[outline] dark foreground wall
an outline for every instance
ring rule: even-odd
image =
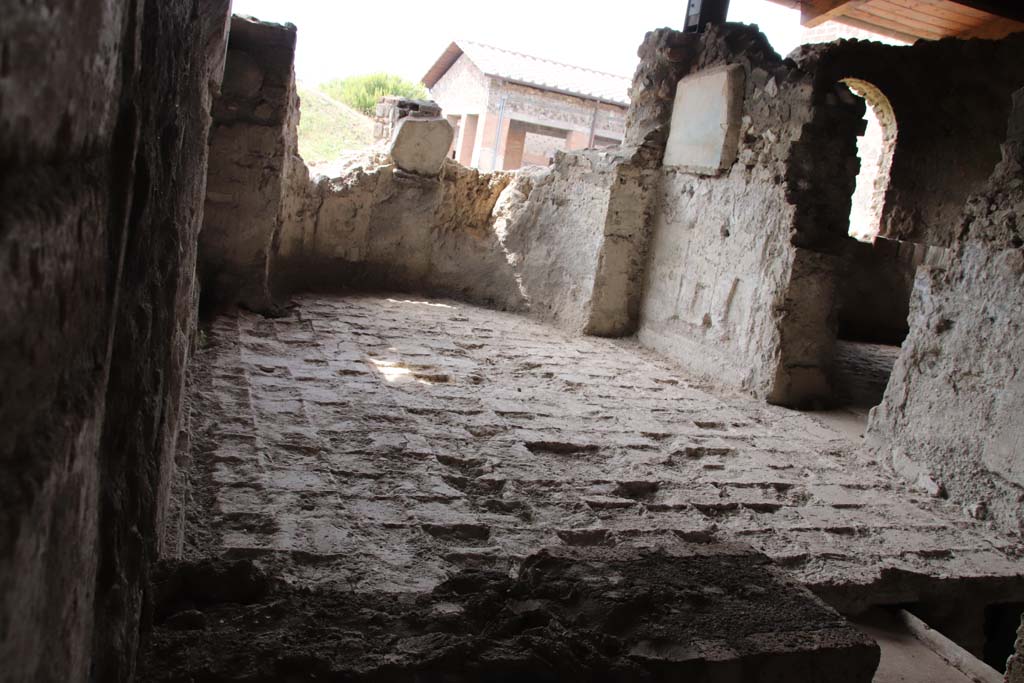
[[[229,0],[86,0],[76,3],[0,3],[0,290],[0,387],[0,665],[4,681],[122,681],[131,675],[144,601],[143,580],[153,554],[194,318],[196,239],[202,216],[210,91],[221,67]]]

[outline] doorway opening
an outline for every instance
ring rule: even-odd
[[[833,374],[834,394],[837,405],[863,412],[880,403],[902,343],[908,331],[909,301],[917,263],[915,245],[880,237],[891,167],[897,141],[897,121],[889,99],[874,85],[861,79],[847,78],[841,81],[852,93],[866,101],[865,132],[856,140],[860,167],[851,201],[848,232],[851,239],[844,241],[837,296],[838,329]]]

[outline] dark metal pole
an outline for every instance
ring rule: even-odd
[[[685,32],[702,32],[706,29],[708,24],[724,24],[728,15],[729,0],[688,0],[685,27]]]

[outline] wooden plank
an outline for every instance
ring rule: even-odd
[[[908,25],[906,22],[896,21],[862,10],[855,10],[850,12],[847,16],[891,31],[896,31],[920,38],[931,40],[937,40],[947,36],[945,33],[932,29],[924,29],[919,27]]]
[[[808,0],[801,4],[801,24],[806,27],[812,27],[817,26],[827,21],[835,19],[845,14],[853,7],[863,4],[866,0]]]
[[[946,29],[954,30],[958,33],[978,25],[977,21],[968,20],[961,15],[953,15],[957,18],[952,18],[931,12],[932,5],[922,4],[914,9],[906,8],[906,3],[894,2],[894,0],[873,0],[872,6],[877,8],[878,13],[883,14],[887,13],[916,20],[926,24]]]
[[[896,613],[909,632],[952,666],[972,679],[981,683],[1003,683],[1003,675],[984,662],[978,659],[973,655],[939,632],[933,629],[910,612],[901,609]]]
[[[904,31],[891,29],[874,24],[844,15],[836,19],[836,21],[850,26],[879,34],[888,36],[905,42],[912,43],[921,38],[921,36],[910,34]]]
[[[976,10],[945,0],[888,0],[888,2],[913,10],[927,12],[934,15],[974,22],[981,20],[987,20],[992,16],[987,13]]]
[[[906,25],[908,32],[933,32],[943,37],[955,35],[971,28],[971,24],[956,23],[921,12],[915,12],[897,7],[887,3],[886,0],[873,0],[859,10],[881,17],[886,20]]]

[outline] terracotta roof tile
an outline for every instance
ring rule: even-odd
[[[452,43],[423,78],[424,84],[431,88],[463,53],[486,75],[543,89],[625,105],[629,104],[630,78],[566,64],[469,41],[460,40]]]

